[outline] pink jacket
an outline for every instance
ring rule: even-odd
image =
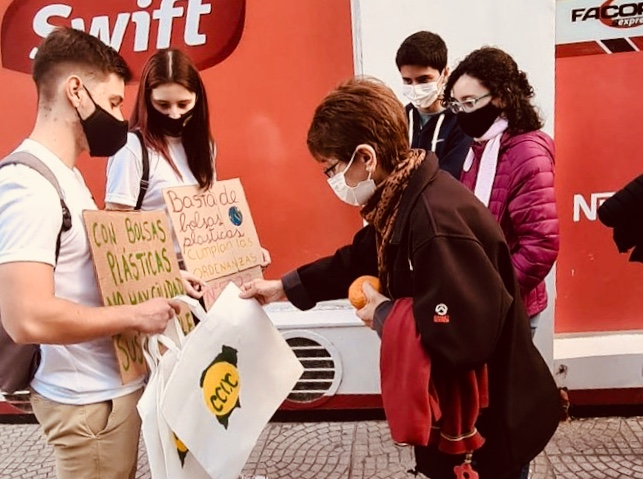
[[[522,295],[528,314],[532,316],[544,310],[547,305],[547,297],[544,280],[555,262],[559,249],[559,234],[558,219],[554,191],[554,141],[546,134],[540,131],[533,131],[511,137],[506,131],[502,137],[496,174],[489,204],[489,208],[494,217],[499,221],[510,249],[513,263]],[[481,157],[485,143],[474,142],[472,146],[475,157],[470,171],[462,171],[461,182],[470,189],[474,190]]]

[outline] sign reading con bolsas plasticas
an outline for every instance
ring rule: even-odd
[[[130,305],[141,303],[153,298],[161,297],[170,298],[185,293],[169,227],[165,214],[160,211],[145,212],[85,211],[83,215],[102,299],[105,306]],[[142,350],[144,338],[142,334],[134,331],[128,331],[113,337],[123,383],[128,383],[146,373],[147,369]],[[194,326],[193,318],[187,306],[183,305],[179,318],[184,331],[189,332]]]
[[[134,69],[134,77],[139,77],[141,67],[149,56],[157,50],[172,46],[187,52],[201,71],[225,60],[236,48],[241,38],[245,21],[246,0],[229,0],[223,1],[201,0],[113,0],[102,2],[99,9],[94,1],[80,0],[14,0],[7,9],[2,22],[1,43],[2,64],[4,68],[25,73],[31,73],[31,65],[41,41],[57,26],[66,26],[85,31],[117,50]]]
[[[204,191],[195,186],[186,186],[164,189],[163,193],[165,201],[183,257],[186,269],[209,284],[204,293],[205,307],[209,308],[228,282],[233,281],[238,283],[261,277],[262,250],[245,195],[239,178],[215,182],[210,189]]]

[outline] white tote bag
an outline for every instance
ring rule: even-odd
[[[148,383],[140,400],[137,407],[142,420],[142,434],[147,453],[152,479],[209,479],[209,476],[185,447],[183,443],[174,435],[161,413],[160,405],[167,380],[178,362],[180,351],[179,347],[184,344],[184,336],[178,321],[173,321],[177,328],[167,327],[166,336],[151,336],[148,341],[148,351],[144,351],[150,372]],[[164,354],[160,353],[159,343],[165,345],[167,349]],[[177,339],[178,345],[168,337],[172,336]]]
[[[303,372],[303,367],[290,348],[257,301],[238,298],[241,290],[230,282],[207,314],[195,301],[185,299],[201,322],[187,337],[178,362],[167,382],[161,405],[163,415],[172,430],[176,433],[212,479],[236,479],[240,473],[267,422],[290,392]]]

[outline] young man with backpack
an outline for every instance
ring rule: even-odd
[[[38,92],[38,107],[35,125],[30,135],[5,161],[10,163],[0,169],[0,319],[5,330],[17,345],[40,344],[40,361],[30,385],[33,411],[55,452],[57,478],[133,478],[135,474],[140,423],[135,407],[143,386],[143,377],[126,384],[122,383],[111,337],[126,330],[134,330],[149,334],[162,332],[179,307],[176,302],[159,298],[134,306],[102,307],[81,212],[98,209],[75,164],[80,154],[87,150],[93,156],[110,156],[124,144],[128,126],[121,112],[125,84],[131,73],[119,54],[96,38],[77,30],[59,27],[41,43],[33,65],[33,76]]]
[[[439,159],[439,167],[459,179],[465,158],[473,141],[459,127],[454,113],[442,105],[442,93],[447,82],[449,73],[447,65],[447,46],[441,37],[428,31],[419,31],[406,38],[398,49],[396,56],[396,63],[404,84],[403,88],[404,94],[410,101],[406,108],[409,125],[411,147],[433,151]]]

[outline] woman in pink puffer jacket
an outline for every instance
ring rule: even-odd
[[[547,295],[544,280],[556,260],[559,248],[558,219],[554,191],[554,141],[541,130],[543,123],[531,102],[534,92],[525,75],[508,54],[498,48],[484,47],[469,54],[452,73],[445,89],[445,96],[451,109],[456,112],[460,128],[475,140],[466,160],[461,180],[490,210],[502,227],[510,248],[523,300],[531,320],[533,335],[539,315],[547,307]]]

